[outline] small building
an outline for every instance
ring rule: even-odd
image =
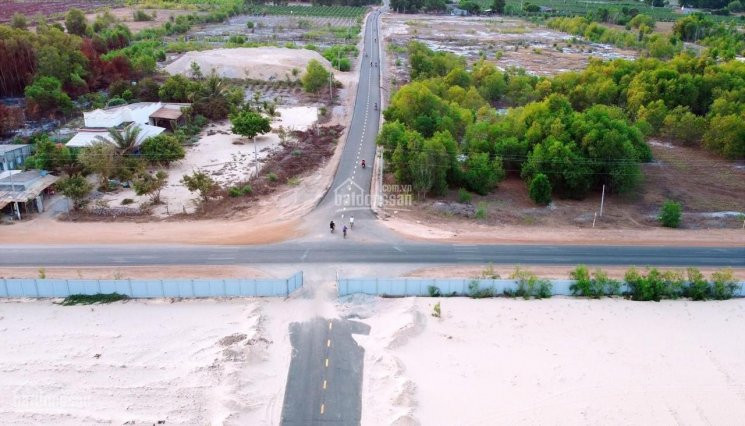
[[[38,170],[21,171],[15,170],[9,170],[4,172],[0,173],[0,209],[4,209],[8,205],[12,203],[13,208],[13,212],[20,221],[21,217],[21,205],[27,214],[35,210],[41,213],[44,211],[44,201],[48,192],[48,188],[56,182],[59,178],[44,171]]]
[[[31,145],[27,144],[8,144],[6,145],[0,145],[0,171],[6,171],[21,168],[28,157],[31,156]]]
[[[100,140],[98,136],[108,140],[108,128],[114,128],[125,129],[130,126],[135,126],[141,128],[137,143],[138,147],[146,139],[157,135],[168,129],[172,131],[185,124],[185,118],[182,111],[191,104],[183,103],[141,102],[131,104],[96,110],[84,113],[84,126],[66,145],[73,148],[82,148],[87,147]]]

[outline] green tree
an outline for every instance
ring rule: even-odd
[[[75,159],[69,148],[61,144],[56,144],[50,140],[48,134],[44,134],[36,138],[33,146],[34,154],[26,159],[24,167],[28,169],[36,169],[54,171],[60,171],[74,164]]]
[[[65,27],[68,33],[80,36],[84,36],[87,31],[87,21],[84,12],[79,9],[73,8],[68,10],[65,19]]]
[[[69,114],[73,107],[72,101],[68,95],[62,91],[60,81],[53,77],[42,77],[37,78],[33,83],[25,88],[25,94],[26,98],[31,104],[31,109],[37,114],[51,113],[59,111],[65,114]]]
[[[200,171],[195,171],[190,175],[184,175],[181,180],[181,181],[190,192],[197,192],[204,203],[208,202],[211,195],[217,187],[217,185],[211,177],[205,173]]]
[[[504,177],[504,172],[501,159],[490,160],[488,153],[471,153],[465,163],[464,180],[468,189],[481,195],[485,195],[491,191]]]
[[[711,150],[719,153],[731,159],[745,158],[745,121],[742,116],[730,114],[729,115],[715,116],[711,118],[708,130],[704,135],[704,146]]]
[[[159,170],[153,175],[149,173],[145,173],[138,176],[133,182],[133,188],[138,196],[146,195],[150,196],[152,204],[158,204],[161,202],[160,197],[161,192],[167,183],[168,175],[164,170]]]
[[[505,9],[506,4],[505,0],[493,0],[491,7],[493,12],[503,16]]]
[[[97,142],[86,148],[81,151],[78,157],[79,162],[90,172],[98,174],[99,180],[99,187],[104,190],[108,188],[109,180],[114,173],[120,160],[120,158],[115,147],[108,141],[106,142]]]
[[[175,75],[170,77],[169,77],[159,89],[158,93],[162,101],[173,102],[191,102],[200,87],[199,83],[193,81],[181,75]]]
[[[260,134],[264,134],[271,131],[270,120],[258,113],[249,109],[244,109],[239,112],[231,116],[230,119],[232,126],[231,131],[236,134],[249,138],[253,141],[256,136]]]
[[[151,163],[155,163],[162,164],[167,167],[173,162],[184,158],[185,151],[177,136],[169,134],[163,134],[146,139],[142,144],[140,148],[141,155]]]
[[[678,228],[680,224],[681,220],[682,211],[682,207],[680,203],[670,200],[666,200],[663,204],[659,215],[658,220],[663,226],[671,228]]]
[[[532,179],[530,183],[529,194],[530,198],[537,204],[546,205],[551,202],[551,185],[547,176],[542,173],[537,173]]]
[[[130,154],[135,151],[141,130],[141,128],[132,124],[122,131],[116,128],[108,128],[108,137],[100,136],[95,137],[97,141],[103,143],[113,143],[119,154],[124,155]]]
[[[306,68],[306,72],[302,77],[301,82],[302,80],[303,87],[306,92],[316,93],[327,84],[329,84],[332,77],[332,74],[324,68],[322,64],[317,60],[313,59],[308,64]]]
[[[92,189],[92,185],[80,174],[77,174],[65,177],[59,180],[56,184],[57,188],[59,188],[63,195],[73,201],[73,209],[77,210],[84,207],[87,202],[87,198]]]

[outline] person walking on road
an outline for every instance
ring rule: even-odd
[[[354,218],[355,217],[351,216],[349,221],[350,223],[350,229],[353,228],[354,222]]]
[[[346,238],[347,234],[347,229],[348,229],[346,225],[344,225],[343,228],[343,237]]]

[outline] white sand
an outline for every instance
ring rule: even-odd
[[[292,73],[292,69],[297,69],[299,78],[305,71],[306,66],[312,59],[316,59],[329,70],[333,71],[329,62],[319,53],[313,50],[267,47],[253,48],[217,49],[202,51],[187,52],[164,68],[170,74],[189,74],[193,62],[197,63],[204,74],[210,73],[213,69],[221,76],[227,78],[241,79],[248,78],[258,80],[275,80],[296,79]]]
[[[119,424],[153,424],[162,419],[168,424],[230,424],[273,425],[279,422],[290,353],[287,322],[281,319],[293,305],[267,307],[265,301],[229,300],[225,301],[201,300],[172,303],[165,301],[133,301],[108,305],[61,307],[48,301],[28,302],[0,301],[0,424],[35,424],[76,425],[108,423]],[[238,334],[246,335],[227,341],[220,340]]]
[[[429,299],[386,299],[360,298],[364,301],[348,310],[374,315],[364,321],[372,326],[371,336],[354,336],[366,348],[362,424],[484,425],[501,424],[741,424],[745,410],[745,299],[720,302],[671,301],[652,303],[612,299],[592,300],[556,298],[536,302],[506,299],[474,300],[461,298]],[[432,307],[436,301],[441,302],[443,319],[431,317]]]

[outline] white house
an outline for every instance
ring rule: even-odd
[[[118,128],[122,131],[130,126],[139,127],[140,131],[136,145],[140,145],[146,139],[160,134],[168,128],[173,129],[183,124],[183,116],[182,109],[191,104],[151,102],[142,102],[103,109],[98,109],[84,113],[84,127],[66,144],[68,147],[77,148],[87,147],[99,141],[99,137],[109,140],[108,128]]]

